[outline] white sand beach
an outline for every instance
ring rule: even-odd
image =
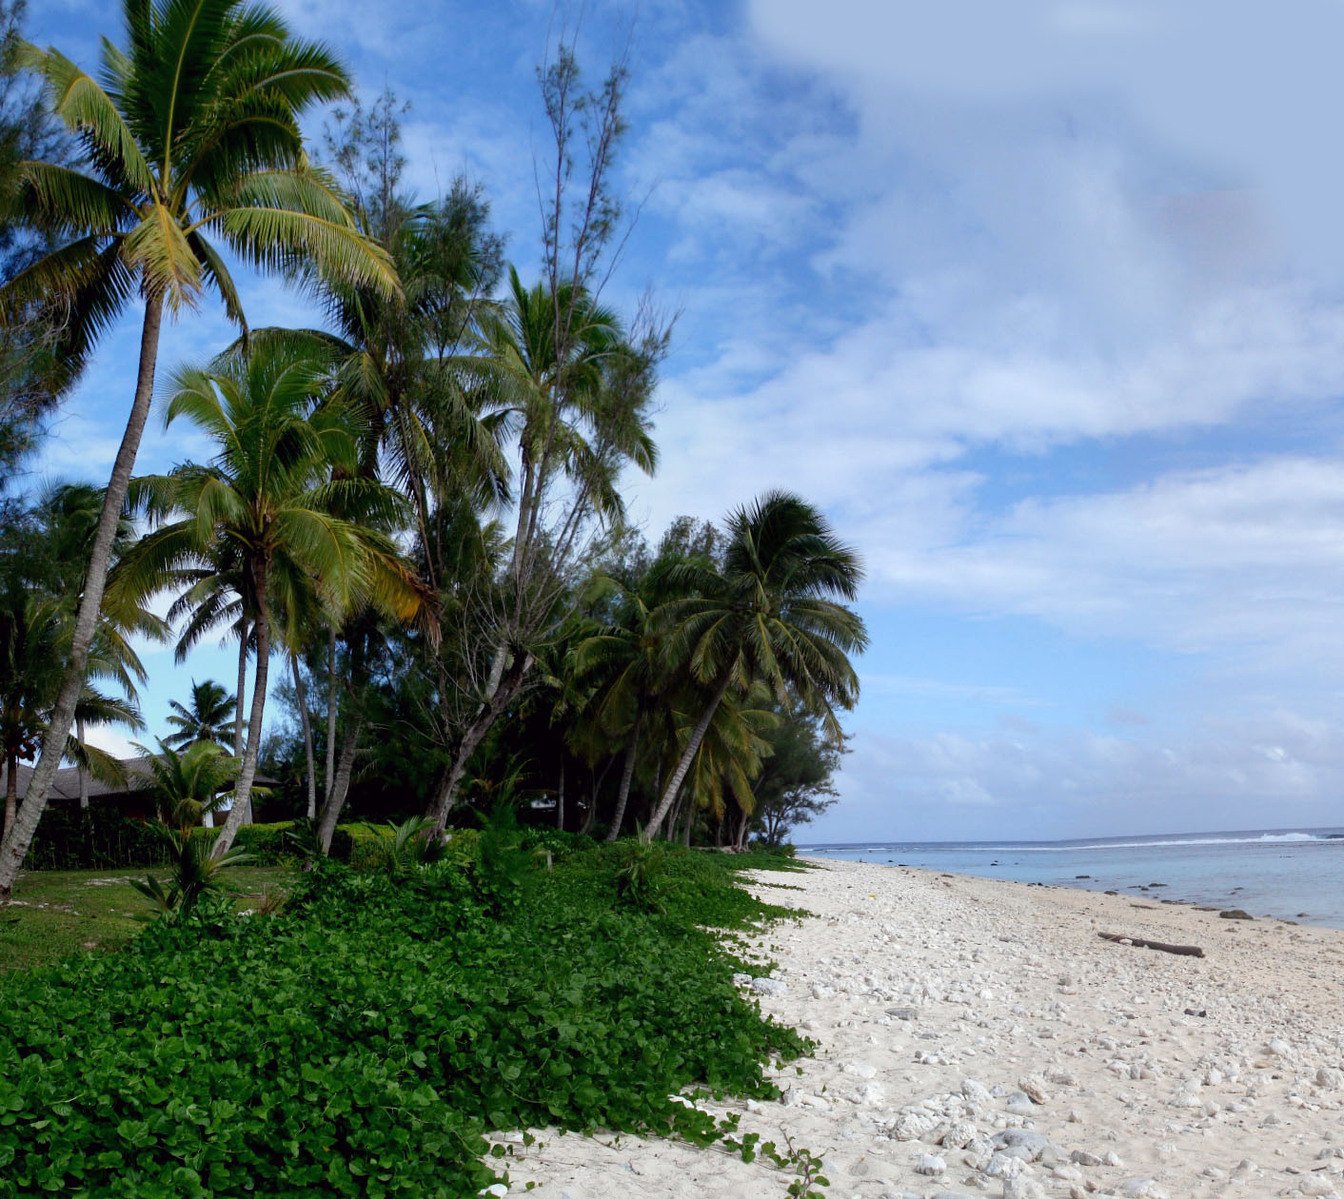
[[[756,945],[779,964],[759,997],[763,1010],[815,1038],[817,1055],[779,1070],[784,1102],[724,1105],[742,1113],[742,1129],[823,1155],[830,1197],[876,1199],[1116,1195],[1136,1199],[1344,1195],[1344,933],[1265,920],[1241,921],[1161,902],[843,862],[804,874],[757,876],[763,898],[808,909],[813,917],[774,926]],[[533,1181],[536,1199],[785,1196],[793,1176],[759,1160],[749,1165],[724,1151],[634,1138],[562,1136],[546,1130],[509,1165],[513,1194]],[[1100,931],[1203,947],[1205,958],[1181,956],[1105,941]]]

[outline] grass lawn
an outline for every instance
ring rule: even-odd
[[[145,877],[146,869],[25,872],[19,876],[12,905],[0,906],[0,971],[42,966],[81,951],[121,946],[145,926],[135,916],[151,912],[151,904],[131,887],[129,879]],[[236,889],[238,908],[253,907],[266,891],[283,888],[293,872],[286,867],[239,867],[228,872],[229,883]],[[152,869],[148,873],[162,874],[162,870]]]

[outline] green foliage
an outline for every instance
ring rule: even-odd
[[[524,846],[515,810],[510,802],[497,802],[478,837],[473,876],[478,894],[492,912],[498,914],[520,903],[525,891],[537,872],[535,855]]]
[[[239,763],[223,747],[212,741],[193,741],[181,752],[160,739],[160,752],[147,758],[150,775],[150,790],[161,820],[175,828],[189,829],[199,824],[204,814],[218,809],[224,797],[224,789],[231,786],[237,778]]]
[[[144,932],[146,911],[143,897],[131,886],[132,876],[101,870],[24,872],[15,891],[22,902],[0,910],[0,973],[46,966],[93,951],[103,952],[120,947]],[[283,868],[243,866],[231,872],[229,880],[236,889],[231,899],[237,910],[262,910],[296,885],[294,876]]]
[[[732,863],[719,855],[669,853],[670,894],[698,893],[696,906],[670,902],[664,916],[621,907],[613,887],[619,856],[588,849],[536,877],[502,919],[493,919],[463,871],[443,861],[400,880],[327,862],[303,877],[303,890],[279,916],[238,918],[202,902],[190,922],[154,925],[126,950],[0,979],[0,1004],[8,1022],[0,1051],[0,1198],[46,1192],[93,1196],[410,1196],[445,1199],[474,1194],[493,1179],[481,1163],[485,1130],[553,1123],[565,1128],[676,1133],[702,1143],[723,1132],[710,1115],[669,1098],[692,1088],[765,1097],[776,1093],[759,1068],[765,1058],[794,1056],[806,1047],[795,1034],[768,1021],[732,985],[733,962],[685,913],[721,926],[768,913],[732,884]]]
[[[531,826],[522,830],[520,836],[520,844],[523,849],[530,850],[535,856],[539,851],[543,854],[550,854],[553,861],[563,860],[575,853],[592,848],[597,844],[592,837],[585,834],[570,833],[551,826]]]
[[[315,862],[322,854],[318,820],[304,816],[296,819],[288,824],[281,834],[281,841],[286,853],[302,864],[307,865]]]
[[[186,706],[177,700],[170,701],[170,713],[165,720],[175,731],[163,740],[165,744],[181,749],[200,741],[222,743],[228,738],[237,700],[225,687],[213,680],[208,679],[203,682],[192,681],[191,698]]]
[[[622,861],[616,875],[616,891],[621,900],[628,905],[648,911],[662,911],[661,894],[667,869],[667,853],[663,843],[647,843],[638,838],[621,845]]]
[[[795,704],[780,709],[781,720],[767,736],[772,750],[754,787],[756,805],[753,812],[755,826],[761,829],[766,847],[780,846],[793,830],[825,812],[837,802],[834,777],[840,766],[848,738],[825,729],[821,719]]]
[[[386,848],[386,865],[393,876],[401,876],[420,866],[432,864],[443,856],[443,842],[433,833],[432,822],[422,815],[416,815],[398,824],[389,822],[390,842]]]
[[[202,897],[227,889],[223,872],[251,860],[251,856],[236,846],[216,859],[209,855],[214,840],[202,834],[207,830],[187,828],[179,829],[160,824],[157,829],[167,846],[169,873],[166,881],[150,874],[143,880],[132,880],[132,886],[149,901],[160,917],[177,920],[191,916]]]
[[[731,1136],[725,1139],[729,1147],[738,1151],[744,1161],[749,1163],[761,1156],[779,1169],[794,1175],[785,1193],[792,1199],[824,1199],[819,1188],[829,1187],[830,1182],[821,1172],[824,1163],[821,1156],[806,1148],[795,1146],[786,1133],[784,1137],[785,1148],[781,1150],[775,1141],[762,1142],[759,1134],[749,1133],[738,1139]],[[732,1119],[728,1127],[735,1132],[737,1125]]]
[[[480,831],[473,829],[450,829],[447,834],[448,838],[444,845],[444,860],[463,866],[475,860],[479,854]]]

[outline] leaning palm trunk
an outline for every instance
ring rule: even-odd
[[[307,799],[306,815],[310,821],[317,816],[316,793],[315,756],[310,714],[307,699],[307,695],[297,654],[290,652],[290,659],[297,703],[300,711],[301,725],[305,754]]]
[[[659,803],[643,833],[643,838],[647,843],[657,835],[677,797],[687,773],[714,716],[730,686],[736,663],[729,664],[722,673],[716,685],[713,695],[693,730]]]
[[[324,802],[329,801],[333,791],[336,759],[336,737],[338,713],[338,694],[336,672],[337,640],[337,631],[334,624],[329,631],[327,673],[327,697],[324,785]]]
[[[436,836],[442,834],[447,824],[448,817],[455,805],[458,790],[465,775],[468,762],[493,723],[495,718],[488,710],[480,715],[467,730],[460,741],[451,764],[441,780],[427,814],[430,824],[430,836]]]
[[[235,708],[233,750],[235,758],[241,759],[244,746],[244,699],[246,694],[247,672],[248,623],[245,616],[239,620],[240,637]]]
[[[15,820],[17,812],[17,754],[9,754],[5,763],[5,776],[6,782],[3,831],[0,835],[7,835]]]
[[[636,761],[640,727],[640,718],[637,714],[632,732],[631,741],[627,749],[616,807],[606,839],[608,843],[615,842],[619,837],[626,809]]]
[[[89,805],[89,791],[88,774],[82,759],[78,766],[79,805],[81,812],[87,812]],[[87,747],[85,723],[83,716],[76,716],[76,728],[77,740],[82,753]]]
[[[104,498],[79,605],[67,667],[53,712],[42,738],[42,749],[30,781],[22,809],[8,826],[0,850],[0,899],[8,898],[46,806],[48,793],[57,771],[85,681],[89,651],[99,614],[117,528],[121,517],[134,464],[150,408],[162,318],[163,296],[156,294],[146,299],[137,382],[133,403]]]
[[[362,715],[356,714],[350,719],[350,728],[342,747],[335,770],[331,792],[323,808],[318,832],[321,851],[324,855],[329,855],[335,832],[347,798],[362,730]]]
[[[250,822],[251,794],[258,763],[267,686],[269,650],[269,615],[267,611],[264,590],[258,590],[261,597],[255,626],[256,654],[257,660],[246,747],[229,815],[211,851],[212,858],[218,860],[231,848],[241,825],[246,821]]]
[[[595,779],[590,792],[590,801],[578,831],[582,835],[588,835],[595,820],[599,795],[600,782]]]

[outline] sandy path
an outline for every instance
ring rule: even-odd
[[[1118,1195],[1142,1199],[1344,1194],[1344,933],[1260,920],[1245,922],[1158,902],[835,861],[805,875],[761,875],[763,898],[807,908],[815,918],[778,925],[756,943],[777,962],[783,994],[760,994],[761,1009],[805,1031],[819,1043],[816,1057],[781,1070],[784,1103],[740,1106],[743,1128],[823,1154],[832,1197],[875,1199]],[[631,1138],[560,1136],[547,1130],[510,1165],[514,1193],[533,1180],[536,1199],[785,1196],[792,1176],[759,1162],[748,1165],[722,1151]],[[1181,957],[1101,940],[1099,930],[1204,947],[1206,958]]]

